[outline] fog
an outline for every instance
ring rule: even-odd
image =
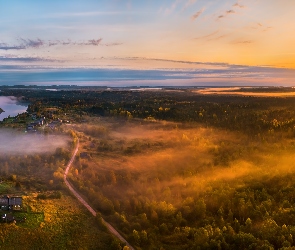
[[[223,87],[225,88],[207,88],[194,91],[192,92],[203,94],[213,95],[211,94],[220,95],[236,95],[245,96],[264,97],[294,97],[295,95],[295,91],[289,92],[259,92],[243,91],[239,91],[242,89],[239,87],[233,87],[227,88]]]
[[[102,189],[105,194],[116,197],[138,195],[143,194],[150,199],[165,200],[174,204],[181,204],[184,196],[196,197],[213,188],[219,188],[226,184],[234,188],[242,187],[258,182],[263,182],[275,177],[281,177],[294,174],[295,170],[292,166],[294,159],[293,150],[286,146],[291,144],[291,141],[281,139],[275,142],[253,141],[241,133],[214,128],[207,128],[194,124],[182,124],[170,122],[125,121],[113,119],[94,120],[90,127],[83,125],[74,127],[79,131],[85,133],[85,138],[81,140],[80,147],[89,152],[92,158],[88,161],[83,159],[81,163],[90,166],[86,169],[81,169],[81,174],[87,176],[87,180],[96,184],[96,172],[101,176],[108,175],[109,170],[113,170],[119,180],[124,178],[129,180],[129,186],[118,191],[116,186],[112,188],[106,185]],[[105,131],[105,136],[99,133],[90,140],[88,135],[93,135],[96,127],[101,131]],[[168,196],[163,193],[168,187],[172,194]],[[174,194],[178,194],[176,199]]]
[[[9,154],[13,155],[18,154],[27,154],[44,153],[48,153],[53,152],[59,147],[66,147],[70,139],[68,137],[59,135],[44,135],[35,133],[33,134],[26,134],[23,132],[12,130],[4,129],[0,129],[0,154]]]

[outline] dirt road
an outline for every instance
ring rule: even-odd
[[[68,181],[67,178],[68,173],[71,166],[74,161],[74,160],[79,148],[79,141],[78,139],[76,147],[69,162],[68,163],[66,169],[64,173],[64,181],[67,186],[69,189],[74,195],[90,212],[93,216],[96,216],[96,212],[80,195],[72,186]],[[110,224],[103,219],[102,220],[103,222],[111,233],[127,245],[130,249],[130,250],[134,250],[134,248],[121,236],[117,230],[113,228]]]

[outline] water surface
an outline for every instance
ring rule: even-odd
[[[26,103],[22,103],[18,101],[16,97],[12,96],[0,96],[0,108],[6,112],[1,113],[0,116],[0,121],[1,121],[9,116],[15,116],[22,113],[26,111],[28,106]]]

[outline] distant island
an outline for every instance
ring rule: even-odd
[[[0,114],[4,112],[5,112],[1,107],[0,110]]]

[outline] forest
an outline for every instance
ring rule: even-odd
[[[189,89],[167,89],[155,91],[142,91],[69,88],[54,92],[40,89],[3,88],[0,94],[16,96],[29,103],[28,112],[2,122],[0,127],[14,129],[21,134],[32,114],[45,117],[49,122],[59,119],[65,121],[55,128],[38,128],[37,136],[60,136],[65,143],[60,145],[53,145],[52,150],[44,153],[8,154],[1,154],[0,175],[11,184],[9,189],[0,192],[41,192],[39,197],[47,200],[48,192],[60,192],[63,197],[68,194],[62,179],[64,169],[73,148],[73,134],[79,137],[80,143],[79,152],[70,173],[69,179],[78,192],[82,194],[104,219],[112,224],[128,241],[136,249],[295,249],[295,179],[294,175],[295,123],[295,97],[264,97],[225,95],[203,95]],[[267,92],[267,89],[255,89],[254,92]],[[269,91],[278,92],[277,88]],[[119,250],[124,245],[117,245]]]

